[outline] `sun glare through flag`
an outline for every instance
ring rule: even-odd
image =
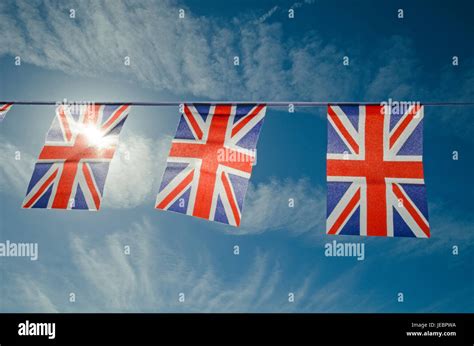
[[[45,145],[40,153],[31,178],[23,204],[23,208],[73,209],[99,210],[104,191],[104,187],[110,163],[114,155],[118,142],[120,131],[128,115],[129,105],[110,106],[95,104],[93,105],[61,105],[57,107],[55,117],[46,137]]]

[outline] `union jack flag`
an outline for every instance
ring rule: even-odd
[[[430,238],[427,202],[425,189],[422,158],[423,126],[423,106],[414,104],[407,107],[372,105],[344,106],[328,105],[327,181],[327,234],[370,236],[413,237]]]
[[[98,105],[59,105],[56,110],[56,115],[46,137],[45,144],[40,154],[32,175],[23,204],[23,208],[74,209],[99,210],[109,165],[114,155],[121,129],[128,115],[129,105],[110,106],[96,104]]]
[[[8,103],[6,104],[0,104],[0,121],[1,123],[4,119],[8,111],[9,111],[13,104],[12,103]]]
[[[197,104],[185,105],[170,151],[156,203],[156,208],[181,213],[236,226],[240,226],[243,203],[252,169],[252,163],[256,160],[255,151],[260,131],[263,124],[266,109],[265,105]]]

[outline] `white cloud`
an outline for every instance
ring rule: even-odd
[[[332,280],[328,281],[323,285],[317,288],[308,299],[309,303],[308,310],[330,312],[375,312],[382,309],[382,305],[374,297],[372,290],[365,288],[360,290],[360,278],[364,271],[365,266],[359,265],[343,272]]]
[[[87,1],[75,2],[73,6],[62,2],[44,1],[40,5],[25,1],[11,1],[0,4],[0,29],[5,35],[0,36],[0,55],[21,56],[24,62],[70,74],[93,76],[113,75],[159,90],[168,91],[176,95],[191,95],[195,97],[216,99],[277,100],[299,99],[304,100],[341,100],[350,97],[355,90],[365,90],[369,84],[369,96],[373,94],[372,90],[380,87],[384,92],[383,97],[392,90],[399,95],[399,78],[393,78],[393,68],[403,68],[403,82],[407,81],[407,71],[411,71],[413,61],[408,58],[397,64],[397,58],[377,60],[378,64],[369,64],[372,73],[361,73],[361,65],[353,64],[349,68],[342,65],[342,57],[350,52],[351,58],[362,54],[359,48],[346,46],[341,49],[313,32],[309,32],[296,41],[285,37],[282,23],[255,23],[255,18],[239,17],[229,20],[196,16],[187,7],[185,19],[178,19],[178,4],[167,1],[154,2],[144,1]],[[368,59],[374,61],[373,57],[385,56],[386,47],[375,47]],[[233,65],[233,56],[240,56],[241,65],[237,67]],[[297,8],[313,1],[298,1],[291,6]],[[76,11],[76,19],[69,18],[69,10],[72,6]],[[130,57],[131,65],[126,67],[123,63],[125,55]]]
[[[374,101],[385,100],[390,97],[399,100],[417,100],[422,96],[423,90],[420,90],[420,85],[415,80],[422,75],[417,60],[414,53],[413,45],[411,41],[399,36],[395,36],[388,39],[378,50],[373,58],[373,62],[376,68],[371,71],[373,74],[370,79],[370,83],[366,86],[366,93],[367,101]],[[381,56],[378,54],[382,52]]]
[[[103,207],[108,208],[128,208],[147,203],[153,205],[159,188],[159,184],[165,167],[171,139],[167,137],[156,140],[137,135],[129,132],[126,137],[121,136],[120,144],[111,163],[107,181],[105,186]]]
[[[351,297],[346,294],[360,284],[361,266],[342,271],[330,281],[321,281],[323,277],[319,271],[314,269],[304,277],[297,275],[288,278],[287,268],[282,269],[278,257],[274,253],[257,251],[249,255],[254,257],[245,270],[233,268],[232,275],[227,275],[216,265],[220,260],[208,248],[204,239],[195,238],[186,244],[176,240],[174,235],[145,219],[123,230],[112,232],[104,238],[94,239],[82,233],[71,234],[70,247],[72,266],[60,275],[40,268],[34,273],[17,275],[14,285],[8,285],[8,300],[3,302],[3,309],[8,311],[65,312],[225,312],[359,311],[372,311],[379,308],[364,291],[363,295],[353,292]],[[71,292],[76,293],[76,303],[70,304],[65,298]],[[292,304],[287,301],[289,291],[294,294],[295,300]],[[180,303],[178,299],[180,293],[185,293],[185,303]],[[125,245],[130,246],[130,255],[123,254]]]
[[[276,5],[259,17],[258,20],[254,21],[254,24],[257,24],[265,22],[267,19],[271,18],[276,11],[280,8],[280,7]]]
[[[258,234],[266,231],[279,230],[286,230],[294,234],[300,234],[311,232],[313,237],[325,232],[325,223],[326,197],[324,191],[320,188],[313,186],[309,181],[302,179],[296,181],[288,179],[286,180],[272,179],[267,183],[261,183],[256,186],[250,185],[249,190],[244,205],[242,224],[240,228],[231,232],[235,234]],[[290,198],[294,202],[293,207],[290,207]]]
[[[254,264],[244,276],[239,278],[238,282],[231,285],[226,284],[216,274],[212,258],[193,252],[185,254],[166,238],[159,227],[153,227],[146,221],[134,224],[128,231],[114,233],[108,236],[103,243],[86,242],[81,236],[75,236],[72,240],[72,249],[74,261],[80,274],[87,282],[88,288],[94,295],[90,297],[98,310],[126,311],[137,310],[166,311],[180,309],[178,298],[180,292],[185,293],[186,301],[182,308],[188,311],[231,311],[251,309],[257,300],[262,299],[261,304],[266,303],[268,299],[260,297],[260,292],[266,292],[272,297],[273,287],[279,279],[279,271],[269,267],[267,256],[261,254],[256,257]],[[125,256],[123,252],[124,244],[131,246],[131,256]]]
[[[278,10],[282,11],[285,15],[288,15],[288,10],[291,9],[295,9],[303,7],[305,5],[311,5],[315,3],[315,0],[305,0],[303,1],[299,1],[295,2],[289,6],[281,7],[277,5],[274,6],[262,15],[254,22],[255,24],[262,23],[266,21],[272,17]]]
[[[19,149],[18,147],[11,143],[1,140],[0,141],[0,191],[7,193],[18,193],[22,194],[26,193],[28,183],[31,176],[30,173],[34,165],[35,160],[32,155]]]
[[[299,8],[305,5],[311,5],[315,3],[315,0],[304,0],[302,1],[298,1],[292,4],[289,8]]]
[[[205,19],[193,17],[191,11],[186,11],[186,19],[178,20],[178,7],[168,1],[153,2],[143,1],[86,1],[76,2],[72,5],[63,2],[49,1],[38,3],[24,1],[12,2],[2,2],[0,21],[1,31],[8,34],[1,37],[0,55],[6,54],[22,56],[22,61],[50,69],[59,70],[69,74],[96,76],[113,73],[159,90],[170,90],[178,94],[189,93],[196,95],[208,94],[217,97],[222,95],[221,84],[223,79],[216,72],[222,70],[222,63],[229,68],[233,58],[228,54],[227,59],[218,61],[213,56],[214,52],[228,45],[228,34],[223,30],[219,30],[213,34],[214,40],[206,39],[208,32],[200,27],[207,27],[211,24]],[[76,12],[76,19],[68,18],[71,6]],[[130,56],[131,66],[124,66],[124,56]],[[218,43],[223,46],[213,47],[213,43]],[[215,71],[208,73],[215,67]]]
[[[169,232],[150,224],[148,220],[136,223],[127,229],[110,233],[106,238],[94,239],[82,233],[72,234],[70,244],[73,267],[58,278],[52,279],[56,274],[48,270],[38,270],[42,275],[29,275],[9,286],[9,301],[3,302],[5,310],[22,310],[74,312],[72,311],[119,312],[139,311],[144,312],[189,311],[203,312],[276,311],[298,309],[298,303],[290,304],[286,303],[285,296],[279,289],[282,282],[281,272],[277,260],[272,263],[268,254],[257,252],[248,269],[232,277],[221,274],[216,266],[216,258],[208,251],[204,240],[194,239],[191,247],[184,251],[182,242],[176,242],[174,238],[169,236]],[[297,298],[302,300],[308,289],[308,279],[301,282],[293,282],[294,291]],[[76,292],[76,302],[70,305],[65,298],[70,292]],[[182,291],[185,295],[185,303],[178,302],[178,296]],[[130,255],[124,255],[124,245],[130,246]],[[34,295],[39,297],[38,302],[33,299]]]
[[[28,307],[28,312],[58,312],[57,308],[48,296],[48,291],[41,285],[37,283],[33,285],[34,279],[28,276],[16,275],[14,286],[7,287],[8,290],[14,290],[14,292],[7,292],[11,300],[13,296],[13,306],[23,305]],[[19,298],[15,302],[15,297]]]

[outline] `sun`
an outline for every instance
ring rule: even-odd
[[[83,128],[81,132],[84,134],[90,144],[90,146],[96,147],[102,149],[109,147],[112,143],[111,144],[111,139],[109,136],[105,136],[103,132],[98,129],[94,126],[88,126]]]

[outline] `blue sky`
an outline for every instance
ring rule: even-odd
[[[22,258],[0,258],[0,311],[71,312],[141,311],[362,312],[473,312],[474,225],[472,199],[474,107],[425,109],[424,158],[432,238],[428,239],[401,239],[325,236],[326,194],[325,179],[326,127],[325,108],[297,109],[292,115],[281,109],[269,109],[258,146],[258,160],[244,206],[243,223],[240,229],[152,209],[179,114],[174,107],[158,108],[134,107],[122,131],[120,147],[111,166],[100,213],[48,210],[22,210],[20,206],[37,156],[54,114],[54,106],[15,106],[0,126],[0,152],[1,240],[39,243],[39,261]],[[387,3],[375,1],[300,1],[287,1],[215,1],[45,1],[41,2],[3,1],[0,5],[0,62],[1,70],[0,99],[68,100],[246,100],[383,101],[387,99],[425,101],[474,101],[474,24],[469,16],[474,6],[468,1],[398,1]],[[332,240],[365,243],[365,259],[324,257],[324,245]],[[21,56],[22,66],[14,66],[14,56]],[[295,19],[288,19],[288,8],[294,8]],[[178,9],[185,9],[185,19],[178,19]],[[233,56],[240,56],[240,66],[233,66]],[[459,66],[452,66],[452,56],[459,56]],[[397,302],[398,292],[404,292],[405,302]],[[131,255],[124,255],[123,246],[131,246]],[[76,19],[69,18],[69,9],[76,9]],[[397,9],[404,9],[404,19],[397,18]],[[452,151],[459,151],[459,160],[452,161]],[[288,198],[295,199],[295,208],[288,208]],[[240,256],[233,255],[233,246],[240,246]],[[459,246],[459,256],[452,255],[452,246]],[[178,302],[178,293],[185,293],[185,303]],[[131,58],[131,66],[123,65],[125,55]],[[342,64],[344,55],[350,58],[349,67]],[[288,302],[288,293],[295,293],[295,302]],[[69,301],[71,291],[77,296],[74,304]],[[22,160],[14,160],[16,150],[21,152]]]

